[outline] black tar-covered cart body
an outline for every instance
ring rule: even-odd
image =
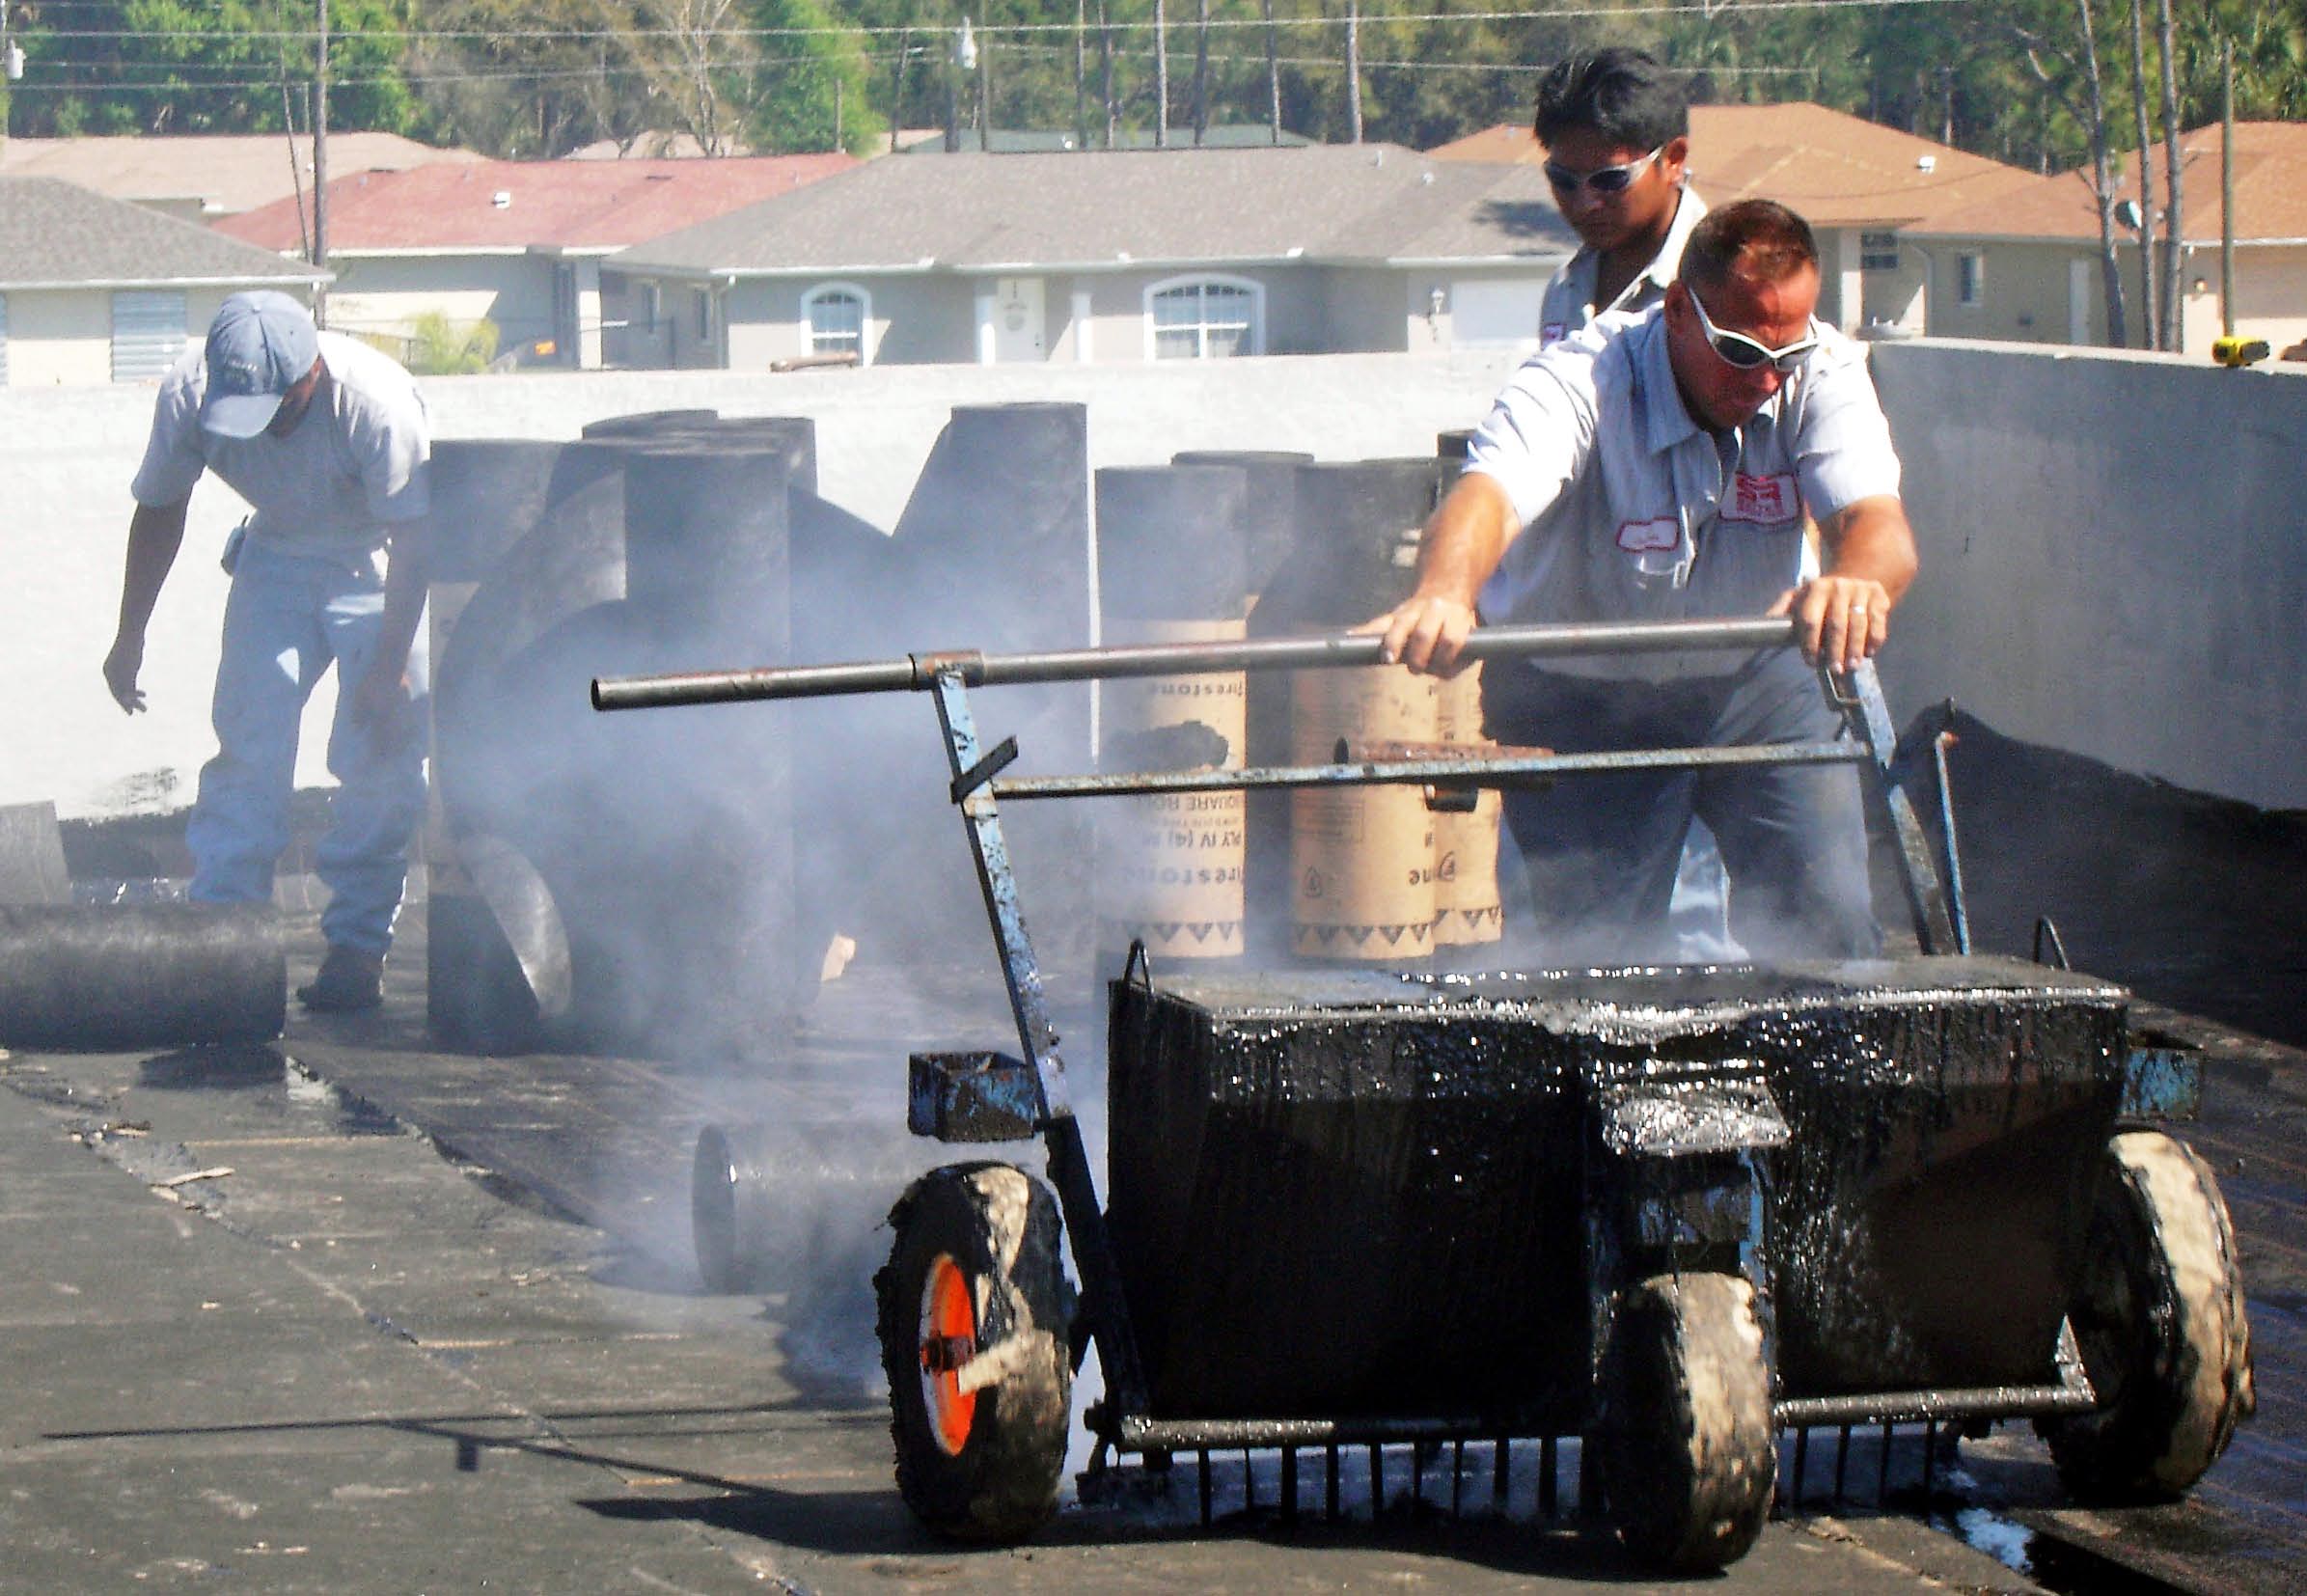
[[[1831,743],[1561,756],[1517,751],[1270,768],[1005,779],[1016,745],[979,746],[969,689],[1006,683],[1378,664],[1376,638],[1358,636],[995,656],[973,654],[594,684],[602,708],[907,690],[932,696],[1019,1032],[1020,1054],[919,1052],[911,1058],[911,1128],[949,1142],[1044,1142],[1049,1186],[1005,1161],[955,1164],[917,1180],[893,1211],[893,1253],[876,1280],[902,1494],[926,1524],[956,1538],[999,1542],[1030,1534],[1057,1507],[1073,1372],[1094,1344],[1106,1390],[1088,1414],[1098,1454],[1203,1454],[1218,1447],[1278,1450],[1288,1515],[1302,1448],[1324,1450],[1332,1501],[1341,1445],[1489,1443],[1502,1483],[1509,1442],[1539,1437],[1550,1501],[1554,1438],[1580,1438],[1580,1508],[1654,1566],[1695,1573],[1743,1556],[1771,1504],[1779,1427],[2032,1417],[2074,1486],[2096,1496],[2171,1495],[2192,1485],[2252,1405],[2249,1349],[2230,1225],[2208,1168],[2139,1116],[2185,1109],[2199,1082],[2187,1059],[2131,1045],[2121,988],[2041,965],[1969,956],[1951,829],[1936,852],[1907,792],[1927,757],[1898,750],[1871,666],[1821,680],[1846,729]],[[1444,804],[1485,784],[1736,763],[1846,763],[1861,768],[1897,865],[1923,956],[1889,962],[1462,976],[1344,971],[1185,975],[1133,954],[1110,1000],[1108,1210],[1075,1119],[998,812],[1002,801],[1416,782]],[[1766,620],[1483,629],[1468,645],[1478,657],[1788,647],[1791,623]],[[699,1215],[728,1210],[735,1167],[700,1155]]]
[[[1772,1321],[1781,1399],[1936,1389],[2054,1385],[2059,1326],[2075,1282],[2097,1149],[2113,1126],[2125,1074],[2124,993],[2108,984],[2010,960],[1935,958],[1765,970],[1745,967],[1504,977],[1338,972],[1165,976],[1115,984],[1110,1045],[1110,1225],[1157,1416],[1446,1416],[1482,1434],[1578,1431],[1600,1339],[1590,1301],[1620,1283],[1680,1269],[1750,1274]]]

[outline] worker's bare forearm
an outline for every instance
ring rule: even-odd
[[[1384,656],[1416,670],[1449,674],[1455,671],[1461,647],[1475,622],[1475,608],[1481,589],[1497,565],[1517,527],[1513,506],[1499,483],[1485,474],[1470,473],[1463,477],[1429,520],[1420,538],[1416,587],[1408,598],[1364,627],[1384,635]]]
[[[1445,598],[1471,607],[1503,555],[1513,525],[1513,509],[1502,487],[1487,474],[1473,473],[1463,476],[1428,521],[1419,543],[1417,595]]]
[[[127,541],[118,630],[123,636],[143,634],[162,589],[180,549],[185,527],[186,502],[168,506],[138,506],[132,515]]]
[[[422,520],[398,526],[388,543],[385,598],[377,656],[378,665],[398,677],[405,669],[424,608],[429,577],[429,524]]]
[[[1826,575],[1871,580],[1879,585],[1894,606],[1911,585],[1918,567],[1918,557],[1910,528],[1898,498],[1885,496],[1859,500],[1835,515],[1824,531]]]

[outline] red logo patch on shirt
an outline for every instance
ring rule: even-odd
[[[1616,537],[1617,547],[1630,552],[1672,551],[1681,543],[1681,527],[1677,518],[1667,517],[1646,521],[1632,521],[1621,524]]]
[[[1563,322],[1546,322],[1542,325],[1540,342],[1542,345],[1550,345],[1565,338],[1569,332],[1568,324]]]
[[[1744,521],[1770,523],[1794,519],[1799,512],[1799,500],[1795,476],[1791,474],[1758,476],[1742,473],[1735,474],[1728,518]]]

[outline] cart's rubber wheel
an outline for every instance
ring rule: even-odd
[[[1772,1499],[1776,1459],[1768,1360],[1755,1315],[1753,1287],[1741,1277],[1717,1272],[1654,1277],[1621,1293],[1606,1352],[1598,1462],[1607,1521],[1635,1559],[1668,1573],[1696,1574],[1723,1568],[1745,1555],[1760,1533]]]
[[[2088,1233],[2082,1275],[2069,1316],[2084,1364],[2101,1403],[2095,1412],[2038,1420],[2069,1491],[2094,1501],[2169,1500],[2186,1492],[2225,1449],[2238,1421],[2255,1410],[2255,1388],[2245,1301],[2232,1224],[2212,1171],[2188,1146],[2158,1131],[2132,1131],[2113,1136],[2104,1150]]]
[[[744,1259],[739,1258],[737,1212],[741,1175],[735,1166],[728,1134],[719,1125],[707,1125],[700,1131],[693,1157],[691,1195],[692,1236],[700,1273],[708,1293],[727,1295],[743,1292],[750,1282]]]
[[[942,1168],[918,1179],[891,1213],[895,1237],[890,1261],[875,1277],[880,1339],[891,1397],[898,1487],[909,1508],[931,1529],[959,1540],[993,1544],[1023,1540],[1053,1516],[1065,1455],[1071,1387],[1068,1326],[1073,1298],[1061,1273],[1059,1210],[1048,1190],[1011,1165],[981,1163]]]

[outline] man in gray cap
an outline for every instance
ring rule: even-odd
[[[189,350],[162,381],[146,454],[136,475],[118,631],[102,669],[108,689],[127,713],[146,706],[138,682],[148,622],[181,544],[190,491],[211,470],[254,508],[225,546],[232,578],[212,708],[220,751],[204,766],[186,839],[195,866],[190,896],[207,902],[269,901],[275,862],[288,841],[299,723],[305,702],[332,661],[339,667],[339,696],[327,762],[340,784],[316,866],[332,895],[321,921],[329,950],[316,979],[298,992],[310,1007],[346,1009],[373,1007],[405,878],[407,845],[424,807],[423,742],[407,675],[425,593],[424,520],[428,507],[429,419],[412,377],[393,360],[359,341],[317,330],[306,309],[282,293],[258,290],[226,299],[201,349]]]

